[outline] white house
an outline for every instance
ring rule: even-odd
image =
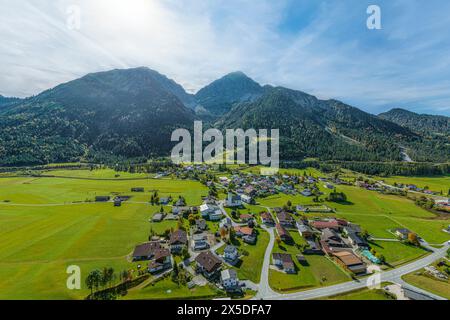
[[[222,219],[223,215],[222,211],[218,208],[212,212],[209,213],[209,220],[212,221],[218,221]]]
[[[242,206],[242,203],[241,196],[238,195],[233,193],[229,192],[226,201],[226,206],[229,207],[238,207]]]
[[[312,196],[312,191],[310,189],[306,189],[302,191],[301,190],[301,194],[306,197],[308,197]]]
[[[254,204],[255,202],[254,198],[248,195],[242,194],[238,195],[241,197],[242,202],[249,204]]]
[[[237,272],[233,269],[226,269],[221,272],[221,279],[222,285],[226,291],[231,291],[235,290],[239,288],[239,280],[237,276]]]
[[[204,233],[200,233],[202,234],[194,234],[192,237],[192,247],[194,251],[201,250],[209,248],[209,244],[207,240],[207,235]]]
[[[200,206],[200,211],[201,215],[203,218],[207,218],[212,221],[217,221],[221,219],[223,215],[222,212],[219,207],[218,207],[214,205],[208,204],[205,203]]]

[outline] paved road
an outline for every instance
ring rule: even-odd
[[[259,290],[254,299],[265,299],[272,296],[277,295],[277,293],[273,291],[270,287],[269,282],[269,277],[270,261],[272,249],[275,241],[275,237],[273,228],[269,228],[262,225],[262,228],[269,233],[270,239],[265,253],[259,286]]]
[[[314,299],[331,296],[367,287],[367,280],[365,279],[347,282],[336,285],[288,294],[282,294],[274,292],[272,290],[268,290],[262,285],[266,280],[268,284],[268,278],[264,281],[262,277],[260,287],[260,291],[256,297],[257,299],[280,300],[303,300]],[[447,242],[444,247],[437,249],[431,254],[423,258],[393,270],[388,271],[384,271],[379,274],[381,282],[392,282],[396,283],[400,282],[405,283],[401,280],[401,276],[422,268],[447,255],[446,252],[450,246]],[[417,291],[424,292],[423,290],[417,288]],[[426,294],[431,295],[431,294],[426,292]]]

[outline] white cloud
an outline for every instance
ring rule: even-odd
[[[183,85],[187,90],[194,91],[230,71],[241,70],[263,83],[282,85],[312,93],[324,98],[338,98],[369,111],[375,112],[391,106],[403,105],[431,112],[449,113],[450,93],[445,92],[450,69],[449,38],[442,30],[449,30],[450,20],[445,13],[450,7],[445,1],[434,1],[424,4],[401,1],[379,1],[383,14],[383,31],[368,32],[365,27],[367,1],[350,1],[338,4],[334,1],[323,1],[313,19],[306,21],[301,29],[286,33],[280,31],[279,26],[286,19],[287,10],[292,10],[292,0],[275,1],[129,0],[64,0],[16,1],[0,0],[0,73],[0,93],[4,95],[25,96],[33,94],[91,72],[126,67],[147,66],[167,75]],[[67,8],[77,4],[81,10],[81,30],[70,30],[67,26]],[[424,15],[423,6],[429,11]]]

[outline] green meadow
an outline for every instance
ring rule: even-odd
[[[150,180],[125,181],[105,181],[59,178],[1,178],[0,183],[0,299],[82,299],[89,293],[82,280],[82,290],[67,290],[66,285],[66,270],[69,265],[80,265],[83,279],[95,268],[112,267],[118,272],[125,270],[136,270],[136,265],[126,260],[136,244],[147,241],[151,227],[158,233],[176,225],[175,221],[170,221],[152,225],[148,221],[159,208],[146,203],[150,198],[150,192],[132,194],[130,187],[143,187],[147,190],[159,190],[159,196],[172,195],[174,198],[182,194],[186,199],[188,204],[197,205],[201,204],[201,196],[207,194],[207,190],[200,183],[191,181]],[[112,203],[76,203],[80,201],[92,200],[96,195],[111,195],[116,193],[132,195],[131,199],[120,207],[114,207]]]
[[[148,204],[153,191],[158,191],[160,197],[169,196],[173,197],[184,196],[188,205],[200,205],[202,196],[206,196],[209,190],[198,182],[187,180],[155,179],[144,174],[117,173],[113,170],[55,170],[42,172],[53,177],[14,177],[2,174],[0,178],[0,299],[83,299],[90,293],[83,282],[88,273],[95,268],[112,267],[118,272],[128,270],[137,273],[137,264],[128,262],[127,258],[136,244],[147,241],[151,229],[158,233],[176,227],[177,221],[165,221],[161,223],[150,223],[149,220],[161,207]],[[450,222],[416,206],[413,202],[405,198],[380,194],[350,186],[337,186],[338,191],[344,191],[350,203],[344,204],[324,202],[329,206],[336,209],[336,213],[331,215],[314,214],[318,217],[338,216],[359,224],[377,238],[394,238],[391,230],[400,227],[406,227],[417,233],[431,244],[438,244],[450,239],[450,235],[442,231]],[[324,257],[307,256],[308,266],[298,266],[299,273],[293,276],[270,270],[270,282],[275,290],[284,291],[299,290],[346,281],[348,277],[340,268]],[[136,290],[130,290],[130,298],[142,299],[179,298],[189,295],[193,298],[212,297],[218,293],[210,287],[190,289],[177,286],[165,280]],[[240,245],[248,253],[238,271],[239,277],[258,282],[264,253],[269,239],[267,232],[260,230],[257,246]],[[394,266],[416,259],[424,254],[423,250],[396,243],[377,240],[375,249],[385,255],[388,262]],[[258,206],[249,206],[250,212],[257,213],[266,207],[283,206],[289,200],[294,204],[312,204],[312,199],[301,196],[277,195],[260,200]],[[68,290],[66,286],[67,275],[66,270],[69,265],[80,265],[82,274],[82,290]],[[115,207],[110,203],[93,203],[96,196],[118,194],[132,197],[120,207]],[[321,172],[309,170],[286,171],[301,174],[306,171],[318,176]],[[133,187],[145,187],[145,193],[131,193]],[[319,187],[326,194],[331,192],[319,183]],[[293,254],[297,253],[295,246],[286,249]],[[296,233],[292,232],[297,242],[303,241]],[[167,206],[163,209],[168,212],[171,207]],[[214,230],[216,224],[209,224]]]

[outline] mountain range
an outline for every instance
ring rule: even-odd
[[[232,128],[280,129],[280,150],[282,159],[295,160],[312,157],[324,160],[389,161],[402,160],[402,152],[406,151],[414,161],[444,162],[449,160],[450,148],[449,117],[421,115],[398,109],[376,116],[336,100],[322,100],[303,92],[280,87],[262,86],[241,72],[233,72],[215,81],[198,91],[195,95],[187,93],[181,85],[154,70],[142,67],[138,68],[93,73],[45,91],[35,96],[24,99],[0,97],[0,166],[12,166],[118,157],[123,158],[167,156],[174,144],[169,142],[172,131],[177,128],[192,129],[194,120],[200,119],[219,129]]]

